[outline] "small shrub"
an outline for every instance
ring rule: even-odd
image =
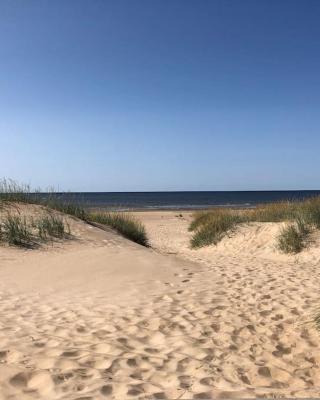
[[[61,239],[65,238],[70,235],[70,228],[61,217],[49,214],[42,217],[35,221],[34,225],[38,232],[38,236],[43,240],[50,238],[57,238]]]
[[[110,227],[125,237],[135,242],[144,246],[148,247],[148,241],[144,225],[134,217],[129,214],[117,212],[108,212],[106,213],[93,213],[88,216],[89,221],[99,223]]]
[[[305,238],[308,231],[306,225],[300,220],[293,223],[291,223],[281,230],[280,234],[278,237],[278,247],[282,252],[287,253],[297,253],[301,251],[305,246]]]
[[[2,221],[0,227],[0,240],[9,244],[12,245],[24,247],[29,247],[33,244],[32,237],[32,233],[28,225],[25,217],[15,216],[8,214]]]

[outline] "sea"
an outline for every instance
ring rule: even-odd
[[[298,190],[296,191],[181,191],[159,192],[84,192],[78,193],[72,192],[55,194],[58,198],[78,203],[85,207],[94,208],[104,208],[112,210],[126,211],[135,210],[192,210],[219,207],[248,208],[254,208],[257,204],[275,202],[286,200],[293,201],[300,200],[316,196],[320,196],[320,190]]]

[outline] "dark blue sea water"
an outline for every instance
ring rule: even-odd
[[[213,207],[242,207],[244,208],[253,207],[258,204],[278,201],[283,200],[298,200],[314,196],[320,195],[320,190],[308,190],[306,191],[213,191],[169,192],[99,192],[73,193],[57,194],[59,197],[78,202],[88,207],[99,207],[110,208],[120,210],[151,209],[199,209]]]

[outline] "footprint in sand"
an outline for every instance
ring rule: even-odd
[[[101,394],[104,396],[110,396],[112,394],[113,388],[112,390],[112,385],[104,385],[100,390]]]

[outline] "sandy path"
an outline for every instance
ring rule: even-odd
[[[278,256],[270,242],[276,226],[249,228],[222,242],[219,246],[195,251],[188,249],[188,214],[181,218],[169,213],[139,213],[145,223],[153,246],[168,256],[135,245],[108,232],[102,232],[82,224],[72,226],[79,240],[53,249],[23,253],[0,248],[0,399],[63,399],[78,400],[140,398],[172,399],[230,398],[263,396],[320,397],[320,336],[308,321],[319,296],[319,265],[316,250],[298,259]]]
[[[317,243],[298,257],[281,255],[275,247],[274,239],[280,227],[276,224],[257,224],[241,228],[229,238],[224,239],[219,245],[193,251],[189,247],[190,233],[186,231],[190,220],[190,213],[183,213],[183,218],[178,217],[178,213],[169,212],[165,213],[140,213],[139,217],[145,221],[153,246],[161,251],[196,261],[202,265],[198,275],[193,277],[187,284],[197,291],[196,300],[215,298],[222,304],[216,308],[199,305],[195,307],[210,316],[196,322],[203,326],[202,331],[207,331],[213,342],[213,363],[218,367],[211,371],[207,389],[201,388],[209,397],[217,394],[216,388],[221,389],[220,395],[229,397],[255,393],[255,395],[313,396],[320,397],[320,336],[310,321],[319,303],[319,280],[320,274],[319,251]]]

